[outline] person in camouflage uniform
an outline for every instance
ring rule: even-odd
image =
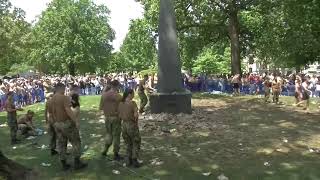
[[[122,135],[127,147],[128,165],[130,166],[132,165],[137,168],[141,166],[141,165],[138,161],[139,153],[140,151],[141,139],[139,131],[138,122],[138,108],[136,103],[132,100],[134,96],[134,91],[130,89],[128,89],[124,92],[122,101],[119,105],[119,116],[122,121]]]
[[[140,104],[139,113],[143,113],[145,111],[145,107],[148,103],[148,98],[145,91],[147,90],[148,91],[150,87],[147,86],[148,76],[149,75],[145,75],[143,79],[139,82],[138,91],[138,95],[140,99]]]
[[[70,106],[71,102],[69,97],[64,95],[65,90],[65,86],[60,83],[56,85],[56,92],[50,101],[50,105],[48,111],[52,113],[52,119],[54,123],[54,126],[57,138],[57,145],[60,157],[61,162],[64,170],[68,170],[71,166],[67,164],[66,159],[67,161],[67,146],[68,140],[72,144],[73,150],[74,162],[74,166],[75,170],[80,169],[87,167],[87,164],[80,161],[81,151],[81,142],[80,138],[79,131],[76,127],[76,118],[73,113]]]
[[[10,91],[7,95],[7,100],[5,104],[5,109],[7,113],[7,123],[10,129],[11,143],[13,145],[18,143],[19,141],[17,138],[17,132],[18,128],[17,119],[17,111],[23,109],[17,109],[14,104],[13,97],[13,93],[11,92]]]
[[[121,122],[118,117],[118,107],[122,97],[121,96],[118,92],[120,83],[115,80],[110,83],[111,89],[103,93],[101,97],[100,106],[100,110],[103,110],[103,112],[105,116],[106,138],[105,146],[102,155],[105,156],[107,155],[109,148],[112,144],[113,142],[114,160],[118,161],[122,159],[121,158],[119,154],[120,146],[121,126]]]

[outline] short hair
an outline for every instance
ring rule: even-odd
[[[120,84],[118,80],[113,80],[110,84],[112,88],[115,88],[120,86]]]
[[[55,87],[55,91],[58,90],[65,89],[65,85],[63,83],[59,82],[60,83],[57,83]]]
[[[34,115],[35,114],[34,111],[30,110],[27,111],[28,116],[30,113],[30,115]]]

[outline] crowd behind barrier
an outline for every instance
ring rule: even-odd
[[[65,83],[67,86],[67,92],[70,90],[72,85],[76,85],[80,95],[97,95],[101,94],[108,81],[115,79],[121,83],[121,91],[123,91],[127,88],[136,89],[140,81],[141,77],[122,74],[123,75],[117,75],[101,77],[96,76],[58,77],[48,77],[48,76],[40,78],[17,78],[1,80],[0,83],[0,111],[3,111],[6,100],[6,94],[10,91],[14,93],[14,101],[16,106],[21,107],[41,102],[45,102],[46,93],[52,92],[53,87],[56,83],[61,82]],[[190,76],[184,75],[184,86],[192,92],[217,92],[230,94],[233,93],[232,77],[224,76]],[[264,79],[267,75],[261,75],[249,74],[251,75],[246,75],[241,78],[240,89],[241,94],[245,95],[264,94]],[[281,78],[283,82],[281,95],[286,96],[294,96],[295,92],[295,77],[289,76]],[[312,92],[311,96],[316,97],[320,97],[320,78],[315,76],[310,77],[304,76],[310,80],[310,88]],[[155,85],[157,80],[155,79]]]

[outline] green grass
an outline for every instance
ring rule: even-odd
[[[179,136],[173,134],[165,135],[159,135],[153,132],[141,130],[142,146],[141,158],[144,162],[144,166],[139,169],[131,169],[125,168],[120,164],[101,158],[100,153],[104,144],[103,139],[105,133],[104,124],[98,123],[101,115],[97,110],[100,98],[96,96],[88,97],[81,97],[82,110],[81,115],[81,123],[82,145],[89,147],[83,150],[83,158],[89,162],[89,167],[82,171],[60,172],[61,167],[57,157],[50,157],[48,149],[42,150],[37,147],[48,144],[48,135],[43,135],[32,141],[26,140],[15,149],[9,144],[8,128],[4,127],[0,128],[0,134],[1,150],[10,158],[24,165],[35,169],[40,175],[40,179],[81,179],[132,180],[141,179],[196,180],[216,179],[219,175],[223,174],[233,180],[313,180],[320,179],[320,155],[314,152],[310,152],[309,148],[320,149],[320,137],[319,114],[316,107],[316,103],[312,103],[311,110],[308,114],[300,108],[292,107],[294,101],[293,97],[281,97],[283,105],[266,104],[259,98],[254,96],[236,97],[216,96],[196,94],[193,97],[193,108],[197,113],[192,118],[202,118],[201,122],[208,121],[209,128],[192,129],[188,131],[182,131],[178,125],[169,125],[164,122],[156,122],[163,127],[168,126],[181,132]],[[37,125],[44,129],[44,106],[40,104],[28,107],[24,110],[33,109],[36,113],[35,121]],[[159,166],[152,166],[149,161],[155,158],[163,160],[164,164]],[[7,115],[0,112],[0,124],[4,123]],[[121,154],[125,154],[125,147],[122,140]],[[43,167],[40,163],[50,163],[51,167]],[[122,173],[116,176],[111,170],[118,170]],[[212,172],[211,176],[203,176],[203,172]],[[179,158],[172,149],[176,149],[181,156]],[[264,165],[267,161],[271,166]],[[112,158],[112,148],[109,153]],[[289,142],[284,142],[285,138]]]

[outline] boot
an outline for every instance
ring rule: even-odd
[[[62,166],[63,171],[66,171],[70,169],[72,167],[70,165],[66,163],[66,160],[61,160]]]
[[[121,157],[118,153],[114,153],[114,159],[115,161],[119,161],[123,159]]]
[[[101,155],[105,157],[107,156],[107,151],[106,150],[102,152]]]
[[[52,149],[51,150],[51,156],[57,155],[58,153],[56,150]]]
[[[141,167],[141,164],[139,163],[137,159],[133,159],[133,162],[132,163],[134,168],[138,168]]]
[[[133,164],[133,160],[130,156],[128,159],[128,166],[132,166]]]
[[[80,161],[80,157],[76,157],[74,160],[74,166],[75,170],[77,170],[85,168],[89,165]]]
[[[21,140],[16,139],[12,139],[14,140],[11,140],[11,145],[15,145],[21,142],[19,141]]]

